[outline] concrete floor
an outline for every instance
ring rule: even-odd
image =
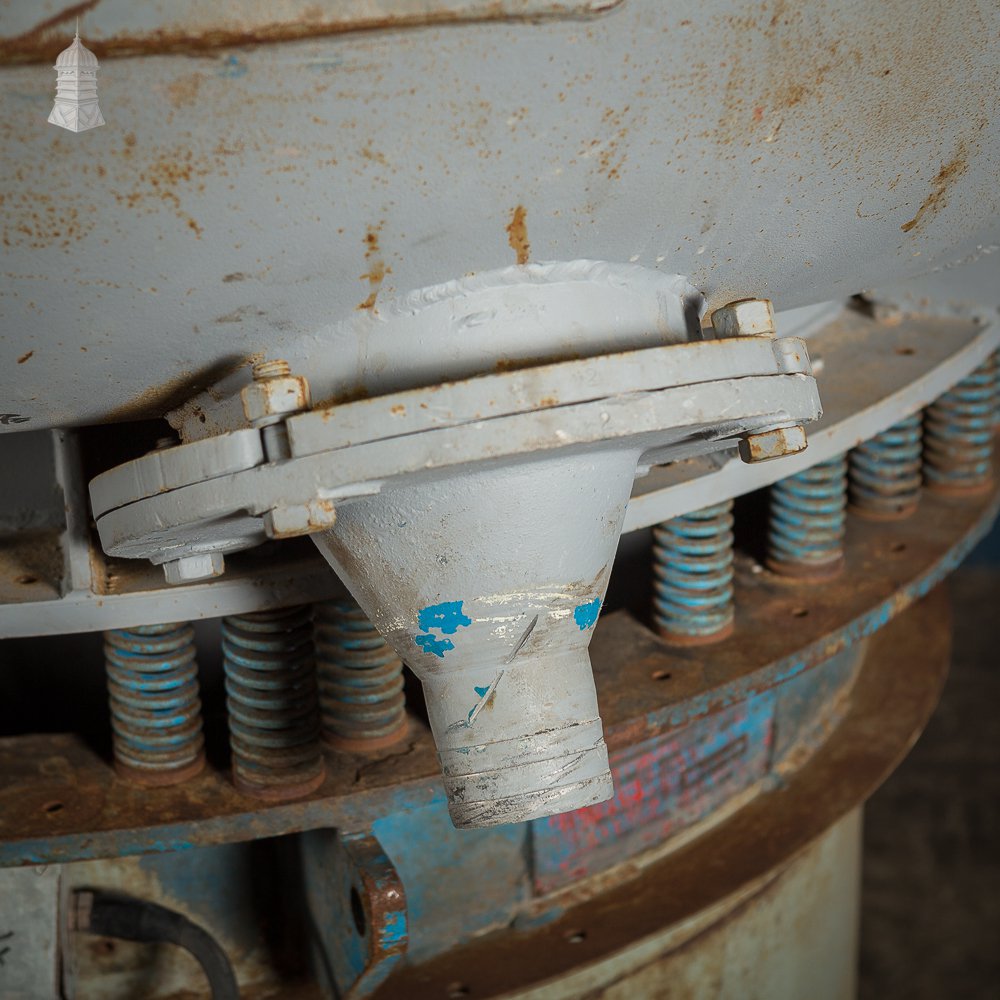
[[[860,978],[860,1000],[1000,999],[1000,571],[994,566],[962,569],[950,579],[955,627],[952,669],[941,702],[926,731],[903,764],[873,798],[866,809]]]

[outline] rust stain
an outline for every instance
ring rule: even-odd
[[[522,205],[518,205],[512,212],[511,220],[506,229],[509,245],[515,252],[518,266],[528,263],[530,252],[530,243],[527,236],[526,219],[526,208]]]
[[[293,21],[261,23],[248,30],[246,26],[208,28],[194,33],[178,29],[152,29],[138,34],[120,33],[104,39],[87,39],[87,45],[100,60],[146,55],[191,54],[226,48],[288,42],[353,33],[419,27],[489,22],[504,23],[526,23],[573,18],[597,19],[625,1],[609,0],[597,9],[557,3],[527,15],[506,10],[503,3],[495,2],[474,11],[435,10],[379,17],[350,16],[334,10],[329,20],[319,20],[326,12],[319,6]],[[76,16],[94,8],[101,0],[85,0],[44,20],[20,35],[0,40],[0,63],[50,62],[67,44],[67,34]]]
[[[951,183],[964,174],[968,167],[968,158],[965,144],[960,141],[955,154],[947,163],[942,164],[941,168],[932,180],[932,191],[922,203],[914,217],[900,226],[901,230],[908,233],[917,228],[928,214],[932,216],[946,206],[948,188]]]
[[[34,354],[34,350],[30,350],[17,359],[17,364],[22,364],[28,361]]]
[[[406,407],[401,404],[397,404],[392,406],[390,412],[396,415],[404,415],[406,412]]]
[[[364,238],[365,248],[365,260],[368,265],[368,271],[358,277],[362,280],[368,281],[370,289],[369,293],[365,300],[355,308],[359,311],[370,310],[374,308],[377,296],[386,275],[391,272],[380,255],[380,235],[384,220],[375,225],[368,227]]]
[[[204,73],[194,72],[186,75],[181,76],[169,83],[166,87],[167,96],[173,108],[177,109],[183,107],[193,105],[197,102],[200,88],[206,77]]]

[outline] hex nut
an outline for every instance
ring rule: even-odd
[[[802,425],[795,426],[747,435],[739,441],[739,456],[744,463],[753,464],[801,452],[807,448],[806,432]]]
[[[715,310],[712,315],[712,327],[718,337],[725,338],[747,336],[757,336],[774,337],[776,333],[772,303],[766,299],[745,299],[732,302]]]
[[[278,539],[301,536],[330,528],[336,523],[336,510],[333,500],[313,500],[306,504],[275,508],[265,513],[263,519],[264,529],[269,538]]]
[[[275,422],[285,416],[305,410],[310,407],[310,393],[307,379],[303,376],[286,375],[278,377],[266,378],[247,385],[241,391],[241,400],[245,417],[252,426],[260,426]]]
[[[176,585],[217,577],[222,575],[225,569],[224,556],[221,552],[209,552],[189,555],[178,559],[163,563],[164,576],[167,584]]]

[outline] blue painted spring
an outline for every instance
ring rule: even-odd
[[[842,455],[775,483],[771,488],[767,565],[776,573],[808,579],[827,579],[842,570],[847,496],[847,458]]]
[[[996,350],[991,356],[991,360],[994,378],[994,399],[993,422],[994,430],[1000,427],[1000,350]]]
[[[202,723],[193,628],[189,623],[137,627],[104,632],[104,648],[110,704],[115,767],[123,777],[144,785],[166,785],[181,782],[200,772],[204,765]]]
[[[251,613],[223,618],[222,631],[233,777],[237,789],[264,799],[285,800],[308,794],[324,781],[325,768],[320,741],[320,722],[310,607],[299,606],[281,610]]]
[[[402,662],[353,599],[323,602],[314,606],[317,664],[324,739],[332,745],[348,750],[369,750],[391,745],[406,735],[407,729]]]
[[[924,480],[927,487],[938,492],[955,493],[979,492],[989,487],[992,475],[993,424],[996,405],[996,387],[995,362],[993,356],[927,407],[924,414]]]
[[[922,420],[918,412],[860,445],[851,452],[849,458],[849,489],[851,508],[861,515],[876,520],[892,520],[907,517],[915,511],[919,501],[921,486]]]
[[[653,617],[659,633],[670,642],[680,645],[693,645],[721,640],[732,631],[734,616],[733,591],[733,501],[729,500],[676,518],[653,527],[654,580]]]

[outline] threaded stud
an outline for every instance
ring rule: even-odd
[[[995,360],[992,355],[984,364],[937,399],[924,412],[923,470],[925,486],[934,492],[960,495],[982,493],[992,486],[993,423],[996,409],[996,383]]]
[[[273,378],[277,378],[291,375],[291,369],[289,364],[286,360],[278,359],[257,361],[252,367],[251,371],[254,381],[262,381]]]
[[[653,528],[654,583],[654,621],[661,636],[671,644],[687,646],[706,644],[721,640],[732,632],[734,619],[733,584],[733,501],[729,500],[673,519]]]
[[[368,751],[391,745],[405,737],[408,731],[403,686],[403,664],[355,601],[347,599],[320,603],[314,607],[317,662],[324,740],[334,747],[351,751]]]
[[[160,786],[180,783],[199,773],[204,767],[202,724],[193,627],[187,623],[135,627],[105,632],[105,656],[112,725],[115,769],[124,779],[146,786]]]
[[[286,800],[301,797],[316,789],[326,776],[321,747],[318,699],[310,607],[300,606],[282,610],[252,613],[224,618],[222,628],[224,661],[234,784],[241,792],[263,799]]]
[[[847,460],[842,455],[773,484],[770,493],[770,510],[767,565],[776,573],[809,581],[827,580],[842,571],[844,562],[845,511],[847,499]]]
[[[851,510],[866,519],[885,521],[901,519],[910,516],[918,506],[922,482],[921,465],[922,419],[918,412],[853,449],[849,457],[849,491]]]

